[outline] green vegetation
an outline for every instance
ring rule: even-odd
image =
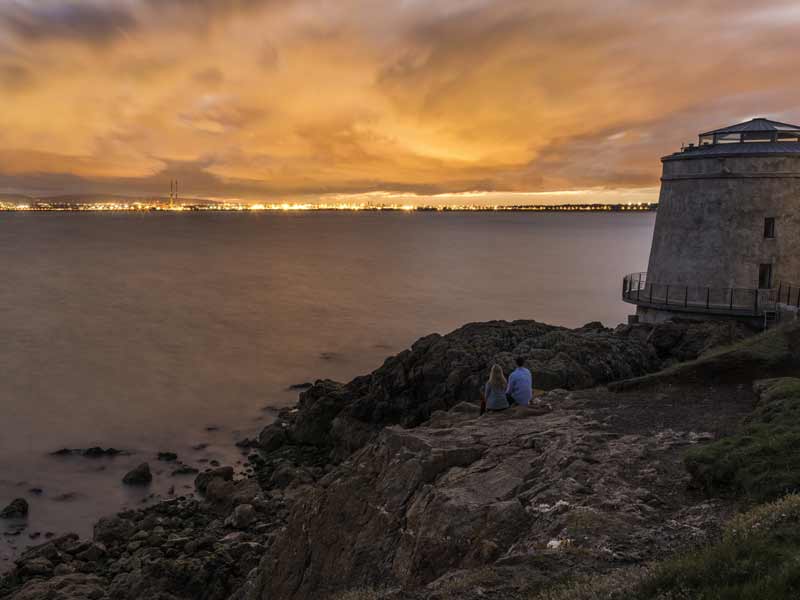
[[[686,466],[695,481],[710,493],[730,492],[758,501],[770,500],[788,493],[800,491],[800,379],[784,378],[769,380],[758,384],[761,400],[753,413],[736,433],[711,444],[694,449],[687,454]]]
[[[654,564],[619,569],[605,575],[579,578],[529,596],[530,600],[780,600],[800,598],[800,431],[800,378],[779,378],[757,382],[755,388],[761,398],[754,411],[734,434],[716,442],[693,449],[687,454],[686,465],[693,478],[709,492],[732,494],[762,504],[730,520],[719,541]],[[788,346],[783,336],[763,336],[700,360],[732,359],[737,363],[746,365],[754,360],[762,364],[783,362]],[[574,515],[572,526],[590,531],[596,527],[607,527],[609,523],[595,523],[595,516],[589,513]],[[342,596],[339,600],[375,600],[383,596],[377,591],[363,590]],[[491,571],[485,571],[475,580],[464,580],[451,597],[456,598],[490,576]]]
[[[729,523],[721,540],[717,543],[649,567],[615,572],[607,576],[583,579],[534,596],[530,600],[782,600],[796,598],[800,585],[800,496],[792,495],[779,501],[759,507],[735,518]]]
[[[725,357],[731,359],[734,363],[751,364],[769,367],[782,365],[791,354],[791,346],[788,338],[799,329],[796,323],[790,323],[783,326],[729,345],[721,346],[712,349],[701,356],[696,362],[702,364],[710,362],[719,357]]]
[[[800,348],[797,342],[800,337],[800,319],[730,345],[713,348],[695,360],[678,364],[658,372],[632,379],[615,382],[609,385],[610,389],[620,391],[673,383],[684,384],[689,383],[714,384],[721,381],[748,383],[755,379],[793,373],[800,369]]]
[[[653,565],[616,571],[604,576],[579,579],[533,596],[531,600],[780,600],[797,598],[800,587],[800,495],[795,495],[800,489],[800,378],[779,378],[758,382],[755,387],[760,396],[759,404],[735,434],[687,453],[686,465],[693,478],[710,493],[729,493],[757,502],[781,499],[758,507],[733,519],[718,542]],[[761,336],[701,359],[707,361],[727,357],[744,364],[755,360],[762,363],[778,362],[785,351],[785,338],[775,336]]]

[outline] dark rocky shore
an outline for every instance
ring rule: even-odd
[[[97,523],[92,541],[67,534],[27,551],[0,581],[0,597],[16,600],[224,600],[255,600],[479,598],[532,599],[576,578],[612,576],[718,540],[725,522],[751,502],[732,492],[718,493],[734,479],[721,476],[716,488],[713,462],[687,462],[687,450],[715,447],[737,431],[742,421],[774,386],[752,382],[797,373],[800,366],[800,328],[791,325],[761,336],[733,323],[674,322],[606,328],[596,322],[572,331],[531,321],[470,324],[446,336],[430,335],[387,361],[376,371],[345,384],[321,380],[301,393],[297,408],[285,411],[254,440],[242,440],[253,474],[239,479],[229,466],[198,473],[195,496],[179,496],[145,509],[120,513]],[[498,415],[478,416],[478,389],[495,361],[509,371],[515,356],[525,356],[543,393],[534,409],[517,408]],[[594,598],[578,591],[540,598]]]

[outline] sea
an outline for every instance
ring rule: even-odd
[[[176,452],[183,463],[201,469],[215,462],[242,466],[246,459],[234,442],[257,434],[281,409],[297,401],[296,385],[324,378],[345,381],[370,371],[429,332],[447,333],[466,323],[498,319],[531,319],[575,328],[593,320],[616,327],[632,310],[619,299],[623,274],[646,270],[655,213],[403,212],[304,212],[0,213],[0,509],[17,496],[31,503],[27,526],[12,521],[0,522],[0,572],[9,568],[14,557],[26,547],[68,532],[88,536],[97,518],[176,494],[191,493],[193,476],[172,476],[175,465],[155,459],[158,452]],[[148,461],[156,479],[149,488],[131,488],[120,483],[125,471]],[[95,446],[123,450],[121,456],[96,458],[52,453]]]

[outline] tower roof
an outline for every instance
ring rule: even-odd
[[[717,156],[721,157],[749,155],[800,154],[800,126],[759,117],[740,123],[699,134],[698,144],[689,144],[682,147],[680,151],[661,159],[668,160]]]
[[[765,118],[759,117],[740,123],[699,134],[702,136],[718,134],[752,132],[794,131],[800,131],[800,126],[775,121]]]

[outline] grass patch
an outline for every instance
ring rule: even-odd
[[[792,495],[779,501],[759,507],[735,518],[728,524],[721,540],[715,544],[651,566],[617,571],[605,576],[581,579],[532,596],[531,600],[781,600],[796,598],[800,585],[800,496]]]
[[[667,561],[654,569],[654,573],[643,582],[635,598],[690,598],[700,600],[773,600],[795,598],[800,585],[800,497],[793,495],[774,503],[762,506],[736,518],[729,524],[721,541],[704,549]]]
[[[661,371],[640,377],[611,383],[608,388],[614,391],[651,387],[660,383],[679,383],[684,384],[688,382],[710,384],[721,382],[748,382],[758,378],[790,374],[800,368],[800,349],[797,342],[800,337],[800,321],[792,321],[772,330],[754,336],[727,346],[716,347],[704,353],[695,360],[677,364]]]
[[[650,571],[645,567],[619,569],[606,575],[577,578],[569,582],[544,591],[539,592],[529,598],[532,600],[633,600],[632,590],[641,584]]]
[[[694,449],[687,453],[685,464],[693,479],[710,494],[730,492],[748,497],[756,501],[764,501],[800,491],[800,379],[784,378],[762,382],[757,386],[762,398],[752,414],[737,432],[716,442]]]
[[[726,355],[735,355],[744,362],[754,362],[765,365],[779,364],[785,360],[787,355],[791,353],[791,348],[787,337],[797,330],[797,324],[792,323],[745,339],[736,343],[713,348],[702,354],[696,361],[702,363],[714,358]]]

